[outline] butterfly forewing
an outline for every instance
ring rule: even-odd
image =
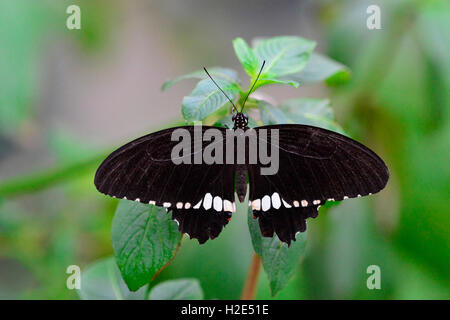
[[[196,164],[194,160],[194,146],[195,140],[192,126],[167,129],[137,139],[127,144],[115,151],[106,158],[96,172],[95,185],[99,191],[110,196],[170,207],[193,207],[204,198],[206,194],[233,202],[234,194],[234,169],[233,165],[219,164],[204,165],[204,163]],[[179,128],[187,130],[192,138],[191,143],[190,164],[182,163],[176,165],[171,157],[173,148],[178,144],[178,140],[172,141],[172,132]],[[215,128],[224,134],[226,129]],[[204,131],[211,127],[204,126],[200,129]],[[202,142],[203,148],[210,142]],[[224,141],[217,141],[218,144]]]
[[[271,196],[274,191],[278,192],[283,199],[292,205],[298,203],[304,207],[323,203],[328,200],[339,200],[366,195],[377,192],[384,188],[389,176],[388,169],[382,160],[371,150],[359,143],[338,133],[316,127],[300,125],[276,125],[254,128],[258,132],[263,129],[268,130],[267,144],[274,144],[271,138],[272,130],[278,130],[279,167],[277,173],[273,175],[261,175],[260,170],[261,164],[249,165],[250,195],[250,200],[262,199],[266,195]]]

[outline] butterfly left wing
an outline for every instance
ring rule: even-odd
[[[302,125],[275,125],[255,128],[259,143],[267,143],[267,149],[276,148],[279,154],[278,161],[278,171],[272,175],[261,175],[262,163],[250,164],[248,168],[250,187],[250,203],[255,217],[259,219],[261,231],[269,236],[275,232],[281,240],[288,243],[295,238],[295,233],[305,231],[307,218],[317,216],[318,207],[327,201],[334,201],[363,196],[375,193],[383,189],[387,182],[389,175],[388,169],[382,160],[372,151],[363,145],[341,134],[317,127]],[[261,134],[262,129],[266,130],[267,136]]]
[[[112,153],[106,158],[97,170],[94,182],[99,191],[112,197],[128,199],[144,203],[167,207],[168,211],[172,211],[172,218],[178,221],[180,231],[186,233],[202,242],[217,236],[224,226],[228,223],[228,219],[235,208],[234,199],[234,166],[223,163],[219,164],[215,163],[208,165],[195,163],[195,141],[200,140],[203,149],[212,142],[203,140],[204,132],[213,127],[201,126],[201,136],[196,137],[193,126],[180,127],[162,130],[139,138],[123,146]],[[179,140],[172,141],[172,134],[177,129],[185,129],[191,138],[191,152],[183,156],[190,158],[190,164],[184,163],[174,164],[172,153]],[[220,133],[214,143],[224,144],[226,129],[214,127],[216,133]]]

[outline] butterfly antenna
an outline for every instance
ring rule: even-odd
[[[264,60],[261,67],[259,72],[251,88],[248,92],[246,97],[242,105],[242,109],[241,112],[243,110],[246,102],[253,89],[261,74],[265,64],[265,60]]]
[[[209,73],[206,68],[205,66],[204,68],[203,68],[206,73],[213,82],[218,88],[225,96],[230,102],[232,104],[233,108],[234,111],[237,112],[237,109],[235,105],[231,99],[229,97],[216,82]]]

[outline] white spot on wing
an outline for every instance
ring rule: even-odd
[[[272,206],[276,209],[279,209],[281,206],[281,200],[279,195],[276,191],[275,194],[274,192],[271,198],[272,202]]]
[[[233,212],[233,207],[231,201],[227,200],[224,200],[223,203],[223,207],[224,211],[231,212]]]
[[[182,209],[183,207],[183,203],[181,202],[177,202],[176,207],[178,209]]]
[[[299,207],[300,204],[299,203],[297,200],[294,200],[293,203],[294,207]]]
[[[186,202],[184,206],[186,208],[184,209],[188,209],[192,206],[191,205],[189,202]]]
[[[136,198],[135,200],[136,202],[140,202],[140,198]]]
[[[169,202],[164,202],[163,205],[163,207],[167,208],[171,206],[171,203]]]
[[[199,209],[201,205],[202,201],[201,199],[193,208],[194,209]]]
[[[156,203],[156,202],[152,200],[148,202],[150,203],[148,204],[155,205]]]
[[[314,200],[313,203],[315,205],[319,204],[322,202],[319,200]]]
[[[308,201],[304,200],[301,201],[302,207],[307,207],[308,205]]]
[[[261,200],[259,199],[255,199],[257,200],[253,200],[251,204],[253,210],[259,210],[257,211],[261,210]]]
[[[205,194],[203,201],[203,206],[206,210],[210,209],[212,205],[212,201],[213,199],[211,194],[210,193],[206,193],[208,194]]]
[[[282,199],[283,205],[287,208],[291,208],[292,206],[287,203],[284,199]]]
[[[349,199],[349,197],[348,196],[344,196],[343,199],[346,200],[344,199]]]
[[[271,205],[270,196],[266,195],[262,198],[262,211],[266,211],[270,209]]]
[[[218,211],[222,211],[223,203],[222,199],[220,197],[216,196],[215,198],[214,196],[214,200],[213,205],[215,210]]]

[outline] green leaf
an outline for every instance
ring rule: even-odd
[[[348,81],[351,77],[350,70],[342,64],[318,53],[312,53],[308,62],[304,68],[300,73],[289,75],[283,78],[285,80],[289,80],[298,82],[302,85],[315,83],[323,81],[330,85],[335,85],[342,84]]]
[[[267,78],[275,78],[299,72],[304,68],[315,46],[315,42],[303,38],[291,36],[285,36],[281,37],[278,37],[266,39],[261,41],[255,46],[254,51],[259,60],[260,66],[265,59],[266,65],[262,73],[262,79]]]
[[[254,78],[258,75],[260,67],[261,66],[259,62],[257,57],[251,48],[250,48],[243,38],[237,38],[233,40],[233,45],[235,53],[242,65],[245,71],[253,78]]]
[[[121,200],[114,216],[112,227],[112,243],[118,266],[124,279],[130,290],[134,291],[150,282],[157,272],[174,257],[181,237],[176,224],[167,213],[165,208],[152,205],[147,205],[132,201],[126,200]]]
[[[299,266],[300,260],[305,251],[306,243],[306,232],[297,234],[296,241],[293,241],[289,247],[284,242],[283,244],[275,234],[272,238],[264,237],[262,236],[257,219],[254,219],[251,206],[248,211],[248,224],[254,251],[261,257],[263,266],[269,280],[272,296],[275,296],[280,290],[284,288]]]
[[[100,300],[145,299],[146,289],[146,286],[135,292],[129,291],[122,277],[113,257],[109,257],[101,260],[87,267],[81,274],[81,286],[78,292],[81,299],[88,300]]]
[[[224,95],[210,79],[206,79],[201,81],[200,81],[189,96],[184,97],[182,104],[182,114],[186,121],[190,122],[202,120],[222,107],[228,100]],[[227,94],[232,100],[237,96],[240,91],[240,89],[235,83],[221,79],[217,79],[216,82]]]
[[[203,292],[200,285],[199,281],[196,279],[178,279],[176,280],[171,280],[163,282],[155,286],[151,291],[149,297],[150,300],[203,300]]]
[[[235,70],[219,67],[208,68],[208,71],[214,79],[221,79],[238,84],[240,82],[236,71]],[[208,79],[208,77],[204,70],[199,70],[178,77],[174,79],[166,81],[162,86],[162,91],[163,91],[171,87],[180,81],[187,79]]]
[[[265,125],[280,124],[302,124],[320,127],[340,133],[345,134],[344,130],[334,121],[334,114],[328,99],[302,98],[284,101],[278,108],[265,101],[260,100],[258,103],[258,107],[260,111],[261,120]]]
[[[291,80],[284,79],[286,80],[271,78],[263,78],[265,79],[261,79],[256,83],[252,92],[253,92],[257,89],[263,86],[271,84],[283,84],[292,86],[295,88],[296,88],[301,84],[295,81]]]
[[[334,121],[334,113],[331,107],[328,99],[301,98],[299,99],[293,99],[283,102],[279,107],[288,119],[288,123],[295,123],[316,126],[344,134],[345,133],[341,126]]]
[[[258,107],[260,111],[261,122],[262,121],[264,125],[269,125],[278,124],[291,123],[282,110],[276,107],[265,101],[259,101],[258,103]]]

